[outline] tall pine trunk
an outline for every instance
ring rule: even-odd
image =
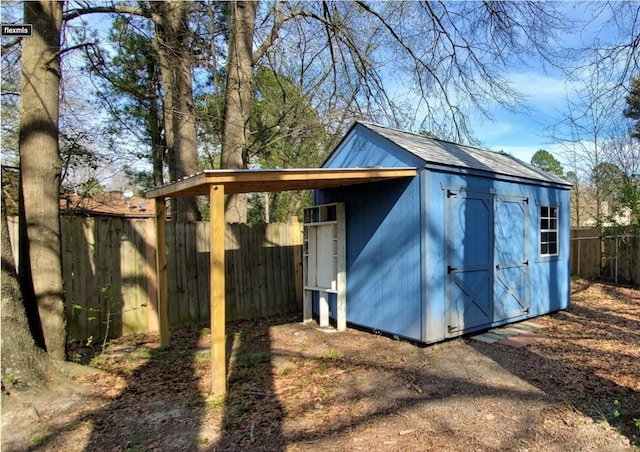
[[[160,60],[164,94],[164,113],[165,135],[168,154],[169,171],[172,182],[198,172],[198,164],[195,111],[192,88],[192,78],[193,56],[188,46],[189,38],[188,20],[189,2],[170,0],[159,2],[151,2],[150,6],[157,15],[156,24],[155,42]],[[174,199],[172,213],[178,221],[196,221],[200,219],[200,213],[196,198],[188,197]]]
[[[249,1],[233,1],[231,5],[231,15],[229,39],[229,50],[223,137],[221,164],[221,168],[228,169],[237,169],[246,168],[248,163],[247,153],[250,137],[250,123],[253,71],[253,39],[257,8],[257,2]],[[245,223],[247,218],[247,198],[245,194],[228,196],[226,201],[225,212],[226,221]]]
[[[35,295],[42,331],[47,352],[54,359],[65,360],[66,330],[62,273],[59,206],[61,167],[58,145],[59,89],[61,73],[60,66],[60,37],[62,21],[63,2],[51,1],[38,1],[24,3],[25,23],[33,24],[33,36],[22,40],[22,72],[19,143],[23,212],[22,235],[20,256],[29,271],[20,275],[28,293]]]

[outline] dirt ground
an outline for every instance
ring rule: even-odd
[[[3,395],[2,451],[72,451],[321,450],[556,451],[608,451],[639,450],[640,438],[640,291],[580,280],[573,283],[573,306],[568,310],[535,319],[544,338],[520,349],[500,343],[486,344],[466,337],[427,347],[354,329],[341,333],[324,332],[314,324],[301,324],[296,316],[229,324],[229,391],[226,399],[210,396],[209,329],[192,328],[172,331],[172,347],[159,350],[157,334],[137,335],[113,340],[103,355],[90,348],[72,347],[72,358],[80,360],[92,354],[91,364],[103,372],[76,378],[78,393],[70,396],[50,392],[38,398],[13,394]]]

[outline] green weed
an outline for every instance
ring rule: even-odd
[[[216,395],[207,400],[207,406],[211,408],[217,408],[223,406],[225,402],[225,398],[224,396]]]
[[[335,359],[339,358],[339,356],[337,352],[334,348],[332,348],[327,352],[326,357],[328,359]]]

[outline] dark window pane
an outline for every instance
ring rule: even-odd
[[[550,216],[554,218],[557,218],[557,208],[555,207],[551,207],[549,208],[550,214]]]
[[[543,255],[548,254],[548,244],[544,243],[541,243],[541,249],[540,253]]]
[[[549,241],[549,233],[547,232],[542,232],[541,235],[541,242],[545,243]]]
[[[548,217],[548,213],[549,209],[547,206],[542,206],[541,209],[541,217]]]
[[[548,241],[551,242],[556,243],[557,241],[557,232],[549,232]]]
[[[557,254],[557,243],[550,243],[549,246],[549,250],[548,254]]]
[[[551,221],[550,219],[550,225],[549,229],[557,229],[557,221],[556,219],[552,219]]]
[[[541,229],[549,229],[549,220],[547,219],[541,219]]]

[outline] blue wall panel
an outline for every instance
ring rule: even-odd
[[[422,322],[423,316],[421,289],[421,247],[419,193],[419,178],[408,181],[404,180],[360,185],[347,188],[323,191],[317,194],[320,203],[341,201],[345,203],[347,247],[347,322],[421,341],[423,328]]]
[[[352,131],[342,142],[337,150],[328,158],[323,167],[336,168],[348,168],[382,166],[385,167],[416,167],[420,168],[424,165],[423,161],[376,134],[370,130],[360,125],[356,125]]]

